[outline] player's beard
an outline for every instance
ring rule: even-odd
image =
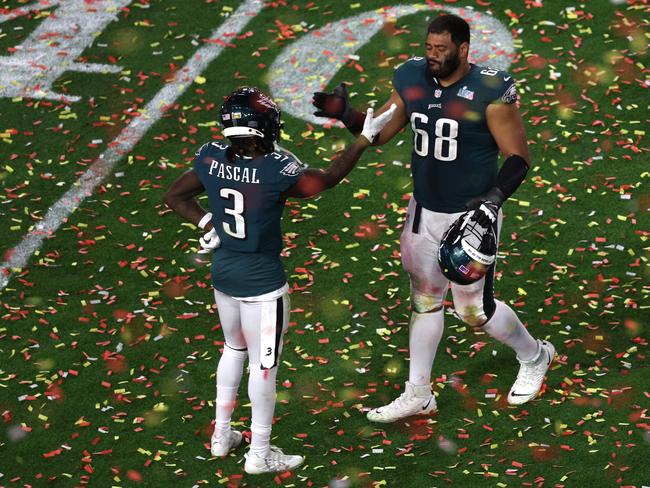
[[[433,77],[445,80],[447,78],[459,67],[460,63],[460,58],[457,48],[454,53],[445,58],[443,62],[435,67],[430,64],[428,66],[429,71]]]

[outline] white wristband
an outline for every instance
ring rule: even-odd
[[[212,213],[208,212],[201,218],[201,219],[198,224],[199,229],[204,229],[211,220],[212,216]]]

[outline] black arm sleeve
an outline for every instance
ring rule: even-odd
[[[348,112],[340,119],[346,127],[353,135],[358,136],[362,131],[366,115],[350,106]]]
[[[513,154],[506,159],[499,172],[496,179],[495,188],[499,190],[503,195],[503,200],[509,198],[522,183],[528,171],[529,167],[525,159],[518,155]]]

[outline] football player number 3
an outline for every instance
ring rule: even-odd
[[[456,120],[447,118],[440,118],[436,120],[434,131],[435,138],[433,151],[436,159],[442,161],[454,161],[457,156],[458,143],[457,139],[458,133],[458,123]],[[415,112],[411,116],[411,124],[414,135],[414,151],[420,156],[426,157],[429,152],[429,133],[423,126],[427,125],[429,120],[428,115]]]
[[[244,195],[239,191],[229,188],[222,188],[220,191],[220,197],[230,200],[232,196],[233,208],[224,208],[225,213],[232,216],[235,224],[234,229],[230,222],[223,222],[223,228],[225,232],[233,238],[242,239],[246,238],[245,228],[244,211]]]

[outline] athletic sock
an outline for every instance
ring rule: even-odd
[[[251,364],[248,385],[248,392],[252,407],[251,430],[251,444],[250,449],[252,453],[262,456],[266,454],[269,449],[273,417],[276,401],[276,384],[277,366],[270,369],[261,369],[260,365]]]
[[[444,311],[442,309],[434,312],[424,313],[413,312],[410,324],[409,353],[410,354],[409,373],[409,382],[416,386],[429,385],[431,380],[431,371],[436,352],[442,336],[443,328]]]
[[[235,350],[225,345],[223,353],[221,357],[217,368],[216,387],[215,426],[215,435],[220,437],[226,434],[230,429],[230,422],[233,411],[235,407],[238,388],[242,377],[244,364],[247,358],[247,354],[246,350]]]
[[[509,346],[516,352],[518,359],[524,361],[528,361],[532,359],[537,355],[538,349],[538,343],[530,334],[514,312],[508,305],[496,299],[496,309],[492,318],[482,327],[488,334],[499,341]]]

